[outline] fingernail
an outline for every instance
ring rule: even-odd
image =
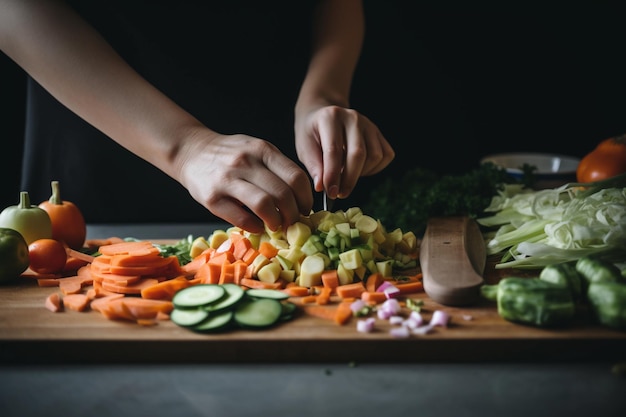
[[[329,197],[333,199],[337,198],[338,193],[339,189],[338,186],[334,185],[329,188],[328,193]]]

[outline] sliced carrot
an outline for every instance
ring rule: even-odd
[[[362,293],[365,291],[365,287],[362,282],[357,282],[353,283],[341,285],[335,288],[336,293],[339,297],[343,299],[352,298],[360,298]]]
[[[176,278],[164,281],[142,289],[141,292],[141,297],[147,299],[154,299],[171,301],[176,292],[191,285],[185,276],[181,276]]]
[[[142,279],[142,275],[121,275],[109,273],[101,273],[97,271],[92,270],[92,276],[94,280],[100,282],[107,281],[111,283],[116,283],[119,285],[130,285],[136,283]]]
[[[90,263],[96,258],[92,255],[91,255],[66,247],[66,251],[68,258],[74,258],[74,259],[83,261],[86,263]],[[66,262],[66,267],[67,265],[67,260]]]
[[[89,262],[85,261],[85,260],[70,256],[68,256],[64,267],[62,271],[64,273],[68,273],[78,271],[80,268],[89,264]]]
[[[248,265],[251,265],[256,258],[260,253],[258,250],[252,247],[248,249],[241,259]]]
[[[137,319],[136,322],[138,325],[145,326],[153,326],[158,324],[157,319],[155,318],[153,319]]]
[[[366,280],[365,285],[366,291],[371,292],[376,292],[379,286],[384,282],[384,278],[382,274],[378,272],[369,275]]]
[[[125,296],[123,294],[115,293],[111,293],[107,295],[101,295],[95,299],[91,301],[90,306],[92,310],[98,311],[100,312],[102,308],[106,308],[104,306],[112,300],[120,298],[122,298]]]
[[[219,281],[218,279],[218,284],[233,283],[234,283],[234,270],[233,263],[227,262],[226,262],[221,265],[220,276]]]
[[[141,278],[138,282],[128,285],[117,285],[106,280],[102,282],[102,288],[108,291],[126,294],[140,295],[143,289],[154,285],[160,282],[154,278]]]
[[[317,295],[312,295],[306,295],[302,297],[301,296],[300,302],[304,304],[316,303],[317,297]]]
[[[124,242],[124,239],[117,237],[108,237],[110,238],[94,239],[86,239],[84,246],[89,249],[98,250],[102,246],[110,245],[111,244]]]
[[[387,299],[387,295],[383,292],[378,292],[364,291],[361,295],[361,299],[365,302],[369,304],[375,304],[373,305],[384,303]]]
[[[181,267],[185,274],[194,275],[197,271],[197,270],[209,260],[211,256],[206,250],[197,256],[189,262],[182,266]],[[208,248],[210,249],[215,250],[212,248]]]
[[[164,266],[170,263],[176,256],[163,257],[157,251],[157,254],[138,255],[124,254],[113,255],[110,262],[111,266],[132,267],[143,266],[141,267],[150,266],[157,267]]]
[[[338,285],[339,287],[339,280],[338,273],[336,269],[332,269],[334,270],[325,270],[322,274],[321,279],[322,277],[322,283],[324,287],[328,287],[334,290]]]
[[[406,294],[411,293],[422,292],[424,289],[423,285],[423,281],[409,281],[411,282],[406,282],[395,284],[394,285],[399,289],[401,294]]]
[[[54,277],[55,278],[37,278],[37,282],[38,286],[43,287],[54,287],[59,286],[59,283],[58,278]]]
[[[220,276],[221,272],[221,264],[215,263],[207,262],[199,268],[193,278],[198,279],[203,283],[210,284],[215,284],[219,283]]]
[[[234,283],[239,284],[242,278],[246,278],[247,271],[247,267],[248,265],[244,261],[240,259],[241,260],[237,260],[232,264],[233,268],[233,273]]]
[[[335,312],[334,320],[336,324],[342,325],[346,324],[350,319],[354,315],[351,306],[351,302],[344,300],[337,305]]]
[[[160,254],[160,250],[148,241],[124,241],[122,242],[100,246],[99,251],[102,255],[106,255],[110,256],[119,255],[142,256],[156,255]]]
[[[249,239],[244,236],[240,236],[242,237],[234,241],[233,246],[233,255],[235,259],[240,260],[244,257],[248,249],[252,248],[252,243]],[[233,233],[231,236],[235,234]]]
[[[75,293],[73,294],[68,294],[64,296],[62,300],[64,307],[77,311],[85,311],[90,304],[91,300],[84,294],[80,293]]]
[[[171,301],[161,300],[153,300],[134,297],[125,297],[120,299],[125,305],[128,310],[135,319],[155,319],[158,312],[169,314],[173,309],[173,304]]]
[[[315,302],[320,305],[324,305],[329,303],[330,301],[333,288],[325,286],[324,286],[316,297],[316,298]]]
[[[259,253],[263,255],[267,258],[270,259],[274,257],[278,254],[278,248],[275,246],[269,241],[262,241],[259,245],[259,250],[258,248]]]
[[[293,297],[302,297],[310,295],[310,289],[307,287],[300,286],[296,285],[287,285],[282,291]]]
[[[233,255],[232,252],[216,252],[207,263],[217,264],[220,265],[226,262],[232,263],[236,260]]]
[[[45,301],[45,307],[49,310],[53,312],[58,312],[62,310],[63,308],[61,298],[57,292],[55,292],[48,295]]]
[[[121,319],[135,321],[136,319],[130,311],[124,302],[126,297],[122,296],[123,297],[109,299],[105,302],[103,301],[98,307],[98,311],[102,314],[108,319],[114,320]]]
[[[269,283],[249,278],[244,278],[240,280],[240,285],[241,285],[248,288],[261,288],[276,289],[280,289],[281,284],[279,283]]]
[[[320,318],[331,321],[334,321],[335,319],[337,307],[336,305],[318,305],[314,303],[309,304],[302,305],[305,314]]]
[[[60,290],[64,295],[77,294],[82,291],[83,283],[84,281],[82,277],[76,276],[72,276],[74,277],[58,278],[59,286]]]

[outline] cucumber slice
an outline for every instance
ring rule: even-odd
[[[292,319],[297,309],[297,305],[292,302],[287,301],[287,302],[281,302],[282,312],[280,317],[280,321],[287,321]]]
[[[249,297],[261,299],[261,298],[268,299],[281,300],[285,300],[289,298],[289,295],[284,292],[277,290],[272,289],[256,288],[252,288],[247,290],[246,289],[246,293]]]
[[[174,307],[181,309],[201,307],[216,302],[226,295],[226,291],[221,285],[215,284],[199,284],[179,290],[175,295],[172,300]]]
[[[201,333],[205,333],[223,331],[229,328],[233,322],[233,310],[224,310],[222,311],[208,314],[208,318],[202,322],[196,325],[191,327],[193,331]]]
[[[174,323],[180,326],[184,327],[188,327],[195,326],[207,319],[209,317],[209,313],[202,309],[198,308],[188,309],[190,308],[184,309],[174,308],[170,314],[170,320]]]
[[[203,309],[211,313],[228,308],[232,306],[241,300],[245,294],[245,292],[239,285],[232,283],[221,284],[221,286],[225,291],[225,296],[216,302],[209,304],[204,306]]]
[[[234,319],[240,326],[250,328],[264,328],[275,324],[281,317],[283,309],[281,302],[275,299],[265,298],[260,298],[244,301],[238,304],[234,311]]]

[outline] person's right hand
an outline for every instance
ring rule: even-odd
[[[202,129],[184,140],[177,154],[175,163],[178,168],[178,179],[188,190],[193,198],[217,216],[234,225],[252,233],[265,231],[265,224],[271,230],[277,230],[281,227],[285,230],[290,225],[299,220],[300,215],[309,215],[313,204],[313,195],[310,180],[306,172],[269,142],[243,134],[229,135],[216,134],[210,130]]]

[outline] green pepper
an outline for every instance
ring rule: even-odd
[[[583,293],[582,284],[582,277],[576,269],[575,263],[568,262],[566,263],[553,264],[544,267],[540,272],[539,279],[559,285],[563,286],[569,289],[574,299],[577,300],[581,298]]]
[[[583,278],[586,284],[588,285],[592,283],[607,282],[624,282],[620,269],[616,265],[600,258],[589,255],[581,258],[576,263],[576,269]]]
[[[22,235],[16,230],[8,228],[0,228],[0,283],[7,283],[12,281],[19,277],[21,273],[25,271],[29,265],[29,257],[28,246]]]
[[[499,315],[507,320],[542,327],[547,327],[565,324],[573,318],[575,313],[575,304],[570,291],[568,287],[556,284],[536,278],[505,277],[496,285],[482,285],[481,292],[487,298],[493,297],[493,290],[497,288],[496,297]]]
[[[587,296],[591,310],[599,323],[612,328],[626,330],[626,284],[621,282],[596,282],[590,284],[587,292]]]
[[[28,192],[22,191],[20,194],[20,201],[18,205],[6,207],[0,214],[0,227],[10,228],[19,232],[26,241],[28,245],[34,241],[43,238],[52,238],[52,225],[50,217],[46,211],[39,207],[31,204]]]

